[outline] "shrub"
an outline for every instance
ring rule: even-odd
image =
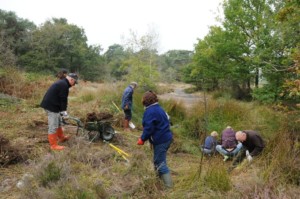
[[[215,191],[219,191],[223,192],[228,191],[231,189],[231,184],[229,176],[225,168],[219,165],[215,165],[211,165],[211,166],[204,177],[204,183],[211,189]]]
[[[252,93],[252,97],[258,101],[264,104],[269,104],[273,103],[276,99],[276,87],[275,89],[268,85],[265,86],[261,88],[258,88],[254,89]]]
[[[47,186],[49,183],[54,182],[59,180],[61,176],[61,169],[54,163],[56,162],[50,162],[40,177],[40,181],[43,186]]]

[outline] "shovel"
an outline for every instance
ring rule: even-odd
[[[137,128],[136,127],[131,121],[129,123],[129,127],[133,129]],[[113,102],[115,101],[112,101],[113,104],[120,113],[121,111],[118,106]]]

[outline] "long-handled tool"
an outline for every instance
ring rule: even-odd
[[[135,126],[130,120],[129,124],[130,128],[135,129]],[[112,101],[113,105],[116,107],[119,112],[121,112],[121,111],[118,106],[113,102],[115,101]]]
[[[121,111],[118,106],[113,102],[115,101],[112,101],[113,104],[117,109],[120,113]]]
[[[125,157],[130,157],[130,155],[114,145],[104,140],[105,143],[109,144],[109,146],[113,148],[115,150],[120,154],[122,158],[128,162],[130,161]]]

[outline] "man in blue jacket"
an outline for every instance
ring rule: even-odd
[[[136,89],[137,85],[137,83],[135,82],[131,82],[129,86],[124,90],[122,98],[122,102],[121,106],[123,110],[125,115],[124,122],[123,126],[125,131],[129,131],[129,123],[132,117],[132,113],[133,97],[134,90]]]
[[[66,117],[68,116],[67,111],[68,100],[69,88],[77,84],[78,78],[77,74],[73,73],[69,73],[65,78],[59,80],[52,84],[46,93],[41,103],[41,107],[45,110],[48,116],[48,138],[50,145],[51,150],[63,150],[65,146],[60,146],[56,143],[58,138],[61,143],[69,139],[69,137],[64,135],[62,128],[61,116]]]
[[[145,108],[145,112],[144,112],[142,124],[143,124],[143,132],[141,136],[138,140],[138,145],[143,145],[145,141],[149,140],[149,142],[153,145],[154,155],[153,160],[155,169],[158,173],[159,177],[163,180],[164,184],[167,188],[171,188],[173,185],[169,169],[167,165],[167,160],[166,158],[168,150],[172,141],[172,133],[170,129],[170,123],[166,112],[162,109],[158,103],[158,99],[155,93],[151,91],[147,91],[143,97],[142,102]]]

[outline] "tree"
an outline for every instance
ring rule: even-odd
[[[127,73],[126,69],[125,71],[123,65],[124,61],[128,58],[128,54],[124,49],[124,47],[118,44],[114,44],[114,45],[109,46],[108,50],[104,53],[105,60],[111,75],[112,76],[117,79],[119,80],[123,77],[122,76],[127,74]]]
[[[254,83],[255,87],[258,87],[259,81],[259,68],[264,68],[266,64],[263,64],[262,59],[264,59],[266,52],[269,50],[271,38],[272,37],[271,33],[273,29],[272,19],[274,15],[272,11],[271,6],[267,4],[267,1],[263,0],[258,1],[254,0],[245,1],[241,0],[230,0],[224,4],[224,10],[225,20],[223,24],[226,31],[235,35],[239,35],[242,39],[245,51],[242,58],[246,61],[245,69],[249,71],[249,77],[247,81],[247,86],[250,90],[251,84],[251,78],[254,77]]]
[[[27,20],[20,18],[18,18],[14,12],[7,12],[0,9],[0,52],[1,64],[2,66],[9,65],[11,66],[17,64],[17,58],[27,52],[28,42],[31,36],[31,32],[37,27],[33,23]]]
[[[300,25],[299,23],[300,19],[300,1],[293,0],[285,3],[281,2],[281,4],[275,4],[278,11],[276,18],[278,22],[278,31],[282,38],[282,43],[287,47],[284,54],[286,59],[282,61],[281,67],[273,68],[276,72],[285,77],[284,82],[282,88],[282,93],[279,94],[286,99],[294,101],[296,103],[300,103],[300,63],[300,33],[299,35]]]
[[[141,88],[145,90],[152,89],[155,87],[155,82],[157,82],[159,77],[157,66],[157,57],[158,39],[158,35],[152,28],[147,34],[140,37],[134,32],[130,30],[130,37],[126,40],[125,45],[126,50],[129,54],[129,58],[124,62],[124,66],[126,66],[128,74],[126,77],[127,80],[133,80],[138,82]]]
[[[167,77],[172,70],[172,81],[177,80],[181,80],[181,70],[190,63],[191,63],[192,59],[193,53],[192,51],[184,50],[171,50],[161,55],[161,56],[163,63],[158,66],[160,66],[160,70],[164,75],[165,77],[167,74]]]
[[[69,24],[66,19],[60,18],[54,18],[47,21],[34,31],[33,30],[29,50],[24,55],[20,56],[20,64],[27,70],[31,71],[50,72],[55,73],[61,68],[65,68],[72,72],[76,72],[81,74],[81,78],[84,78],[88,80],[96,80],[105,76],[106,70],[104,67],[104,60],[99,53],[102,51],[101,46],[87,46],[87,38],[83,30],[75,25]]]

